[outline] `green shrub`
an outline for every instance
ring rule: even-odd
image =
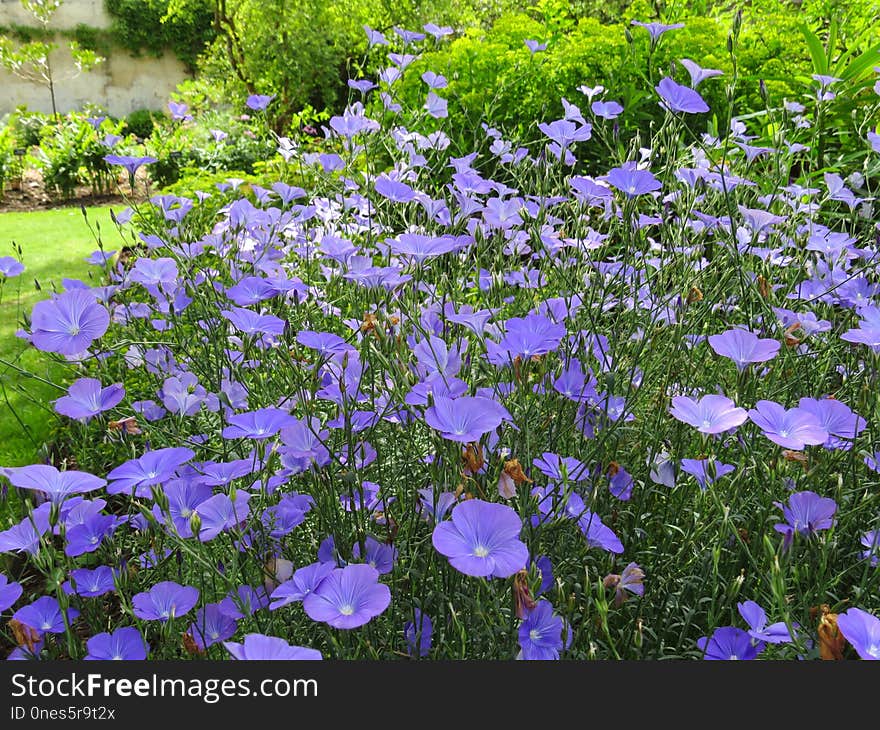
[[[124,124],[105,118],[98,124],[93,124],[85,113],[71,113],[61,118],[48,122],[41,130],[40,144],[36,156],[46,189],[56,192],[66,199],[73,196],[78,186],[84,184],[90,185],[92,192],[98,194],[110,192],[116,174],[103,159],[111,150],[103,142],[107,134],[119,136]]]
[[[152,135],[155,127],[154,118],[160,115],[160,113],[145,109],[139,109],[129,114],[125,119],[125,131],[133,135],[142,139],[146,139]]]
[[[17,145],[27,149],[36,146],[40,143],[41,131],[47,122],[49,117],[38,112],[30,112],[24,107],[19,107],[16,111],[12,119],[12,126],[15,133]]]
[[[20,163],[14,153],[16,146],[15,130],[9,124],[3,124],[0,128],[0,194],[2,194],[8,180],[20,173]]]
[[[427,69],[446,75],[450,86],[440,93],[449,100],[449,118],[443,122],[447,132],[459,144],[482,137],[481,121],[529,141],[540,137],[536,123],[561,117],[560,96],[585,108],[589,105],[577,87],[601,85],[613,91],[611,96],[626,108],[618,122],[621,132],[644,130],[663,119],[653,87],[663,76],[671,75],[682,83],[688,82],[688,75],[678,61],[688,57],[704,67],[721,69],[726,76],[703,83],[699,90],[714,112],[726,107],[726,88],[734,73],[727,47],[731,17],[689,17],[684,28],[667,32],[653,48],[646,30],[621,23],[603,23],[592,16],[561,26],[558,18],[549,22],[523,14],[501,16],[487,32],[475,27],[451,42],[425,54],[407,70],[399,92],[410,106],[427,91],[419,77]],[[764,80],[771,101],[778,105],[803,93],[810,68],[806,45],[800,41],[798,16],[791,12],[770,17],[745,15],[739,40],[736,101],[746,113],[762,111],[765,105],[759,91],[759,81]],[[525,45],[526,38],[547,42],[547,50],[532,54]]]

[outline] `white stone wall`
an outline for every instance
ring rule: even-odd
[[[58,38],[59,48],[51,55],[57,107],[60,112],[77,110],[89,102],[99,105],[113,116],[124,116],[137,109],[150,109],[157,110],[165,108],[171,92],[188,76],[184,66],[171,52],[160,58],[147,54],[135,59],[125,48],[118,48],[102,63],[93,70],[74,77],[76,70],[70,58],[64,38]],[[32,110],[50,113],[52,109],[48,87],[25,81],[10,73],[0,69],[0,117],[23,104]],[[111,21],[104,9],[103,0],[65,0],[53,18],[52,27],[63,29],[73,28],[82,23],[95,27],[108,27]],[[19,0],[0,0],[0,25],[32,25],[34,20],[22,7]]]
[[[72,29],[80,23],[100,28],[106,28],[110,26],[112,20],[105,10],[103,0],[64,0],[61,6],[55,13],[52,18],[51,28],[66,29]],[[0,0],[0,25],[34,25],[34,17],[22,7],[20,0]]]

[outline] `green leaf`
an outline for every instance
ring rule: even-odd
[[[800,29],[806,41],[813,65],[815,73],[826,75],[828,72],[829,63],[825,48],[819,38],[806,24],[801,24]]]
[[[859,79],[870,69],[875,65],[880,65],[880,43],[864,52],[854,59],[839,75],[842,79],[846,80]]]

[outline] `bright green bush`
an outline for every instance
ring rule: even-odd
[[[683,83],[689,77],[677,60],[688,57],[705,67],[721,69],[726,76],[704,82],[699,90],[714,111],[726,107],[727,86],[734,74],[727,46],[731,17],[688,17],[685,27],[664,34],[653,50],[646,30],[621,23],[602,24],[597,18],[583,18],[561,35],[547,23],[524,14],[504,15],[487,31],[475,28],[434,52],[427,53],[407,70],[401,93],[410,104],[426,90],[419,77],[427,69],[446,75],[450,86],[441,93],[450,102],[446,130],[456,141],[482,136],[481,121],[526,139],[537,137],[536,123],[559,117],[559,97],[586,107],[585,99],[577,87],[601,85],[614,91],[613,98],[626,108],[618,121],[622,130],[644,129],[663,118],[652,88],[660,78],[670,74]],[[757,17],[744,16],[738,47],[737,84],[733,95],[745,113],[761,111],[765,105],[759,90],[759,81],[764,80],[772,104],[802,95],[811,69],[806,45],[801,41],[798,16],[790,13]],[[523,42],[529,38],[547,43],[547,50],[532,54]]]

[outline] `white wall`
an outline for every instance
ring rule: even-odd
[[[165,108],[171,92],[188,76],[184,66],[171,52],[160,58],[147,54],[135,59],[125,48],[116,48],[105,61],[91,71],[77,76],[63,37],[58,37],[59,48],[51,55],[57,107],[60,112],[80,109],[87,102],[97,104],[114,116],[123,116],[135,110],[144,108],[156,110]],[[29,109],[48,113],[52,111],[48,87],[25,81],[10,73],[0,69],[0,117],[21,105],[26,105]],[[52,27],[73,29],[79,22],[95,27],[109,27],[110,19],[104,10],[103,0],[66,0],[55,14]],[[19,0],[0,0],[0,25],[20,24],[25,25],[33,24],[33,19],[22,7]]]
[[[105,12],[103,0],[65,0],[52,17],[51,28],[70,29],[81,23],[94,27],[103,28],[109,27],[111,23],[111,17]],[[34,17],[24,9],[19,0],[0,0],[0,25],[34,25]]]

